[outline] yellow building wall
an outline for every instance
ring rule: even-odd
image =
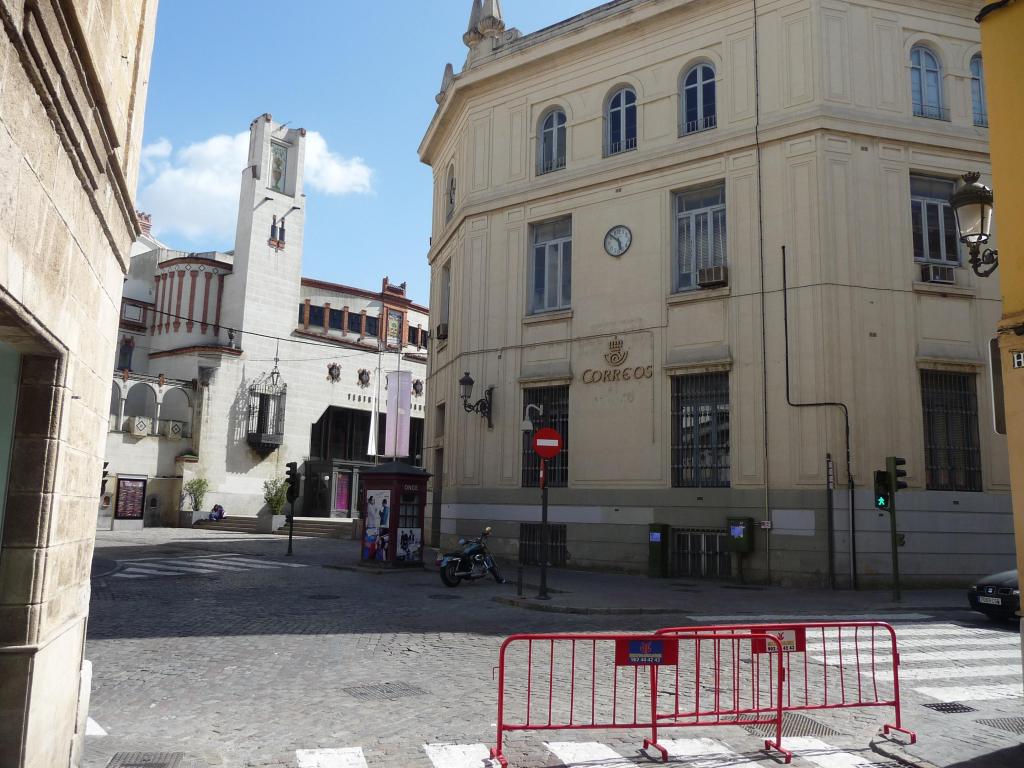
[[[1009,330],[1024,323],[1024,219],[1019,212],[1024,202],[1024,159],[1020,145],[1021,127],[1024,123],[1024,88],[1020,85],[1024,71],[1024,3],[1015,2],[988,15],[981,24],[989,117],[993,182],[997,224],[999,232],[1000,276],[1003,297],[1002,348],[1007,425],[1014,510],[1018,572],[1024,572],[1024,369],[1013,370],[1011,353],[1024,350],[1024,338]]]

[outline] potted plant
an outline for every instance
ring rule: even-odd
[[[287,483],[280,477],[264,481],[264,500],[267,508],[258,515],[258,530],[262,533],[272,533],[285,525],[287,517],[282,513],[287,502]]]
[[[205,497],[209,489],[209,481],[202,477],[194,477],[183,484],[182,489],[183,496],[187,496],[192,511],[184,509],[185,505],[184,498],[182,504],[182,519],[180,524],[186,527],[191,527],[196,521],[204,519],[207,515],[202,510]]]

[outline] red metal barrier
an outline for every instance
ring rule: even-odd
[[[784,649],[780,638],[769,632],[670,629],[659,635],[538,634],[510,636],[501,646],[498,670],[497,746],[490,753],[505,768],[509,765],[504,751],[506,733],[519,731],[649,729],[652,735],[644,741],[644,748],[655,747],[667,762],[668,752],[658,744],[658,728],[728,725],[771,725],[774,738],[765,740],[765,749],[780,751],[788,764],[793,755],[781,745],[785,674],[783,665]],[[666,714],[659,712],[659,691],[673,687],[673,712]],[[710,694],[702,689],[714,684]]]
[[[783,693],[783,711],[800,711],[851,708],[892,707],[895,713],[894,722],[883,725],[885,734],[896,731],[906,734],[914,744],[917,734],[903,727],[899,683],[899,656],[895,629],[885,622],[811,622],[807,623],[738,625],[703,627],[678,627],[658,630],[655,634],[663,637],[689,636],[695,633],[730,636],[739,633],[764,634],[778,637],[782,644],[783,668],[786,684]]]

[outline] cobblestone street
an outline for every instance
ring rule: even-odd
[[[447,590],[433,571],[376,574],[357,567],[354,543],[320,539],[296,539],[294,558],[285,557],[286,541],[279,537],[206,534],[191,530],[159,529],[137,534],[98,534],[87,657],[93,663],[93,688],[85,767],[104,768],[118,753],[182,753],[197,766],[337,767],[342,766],[480,766],[495,738],[496,684],[491,678],[502,638],[513,633],[642,631],[699,621],[691,607],[716,608],[718,585],[700,585],[684,595],[686,613],[658,615],[538,612],[494,601],[494,597],[515,598],[515,586],[481,582]],[[982,768],[1024,765],[1021,731],[1023,696],[1014,630],[958,609],[951,595],[948,606],[878,615],[897,626],[903,658],[904,720],[919,736],[918,745],[887,755],[870,748],[889,711],[811,713],[826,734],[790,739],[795,766],[861,766],[908,756],[943,768],[963,764]],[[507,752],[513,766],[626,766],[654,764],[638,753],[642,732],[555,732],[546,748],[544,734],[526,733],[510,739]],[[674,764],[749,766],[774,764],[759,749],[764,741],[741,727],[679,729],[668,733]],[[770,614],[777,591],[737,591],[748,604],[739,614]],[[958,702],[974,711],[949,715],[922,705]],[[789,611],[801,614],[802,593],[788,592]],[[576,583],[569,574],[553,573],[552,584]],[[843,604],[831,613],[855,613]],[[687,763],[697,744],[701,758]],[[583,604],[594,597],[572,592]]]

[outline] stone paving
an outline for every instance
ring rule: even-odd
[[[515,603],[515,586],[483,581],[447,590],[433,571],[377,574],[358,567],[354,542],[302,538],[295,541],[295,557],[284,557],[286,541],[276,538],[158,528],[138,533],[100,533],[97,540],[87,658],[94,664],[91,717],[108,735],[88,737],[84,768],[104,768],[118,752],[185,752],[199,766],[267,766],[297,768],[296,751],[360,747],[367,766],[436,767],[424,750],[424,744],[493,745],[496,705],[492,672],[503,637],[518,632],[644,632],[714,614],[724,624],[726,611],[750,615],[863,613],[870,607],[864,595],[775,590],[741,591],[698,583],[677,595],[678,614],[631,614],[537,612],[494,601],[499,597]],[[801,753],[793,765],[863,765],[910,757],[920,765],[1020,768],[1024,763],[1024,738],[976,721],[1023,716],[1020,672],[1000,678],[917,679],[904,682],[904,720],[919,733],[919,744],[903,749],[881,742],[889,757],[870,750],[886,711],[814,713],[814,719],[841,732],[823,739],[844,753],[833,760]],[[1011,666],[1012,630],[958,608],[956,592],[908,594],[907,607],[883,606],[892,613],[878,615],[908,633],[906,654],[938,653],[938,658],[905,663],[903,669],[923,670],[976,665]],[[668,584],[636,578],[555,572],[556,608],[630,607],[621,601],[647,586],[660,609],[672,610]],[[654,764],[637,752],[643,733],[552,732],[553,741],[601,742],[623,758],[606,766]],[[976,712],[945,715],[922,706],[937,699],[915,689],[957,686],[999,695],[999,685],[1011,686],[1011,696],[967,703]],[[774,764],[758,754],[759,739],[738,726],[671,731],[671,738],[710,738],[747,757],[748,765]],[[533,733],[510,738],[507,750],[513,766],[563,766],[544,746],[545,735]],[[957,646],[974,650],[975,658],[955,660]],[[987,638],[1005,657],[988,661]]]

